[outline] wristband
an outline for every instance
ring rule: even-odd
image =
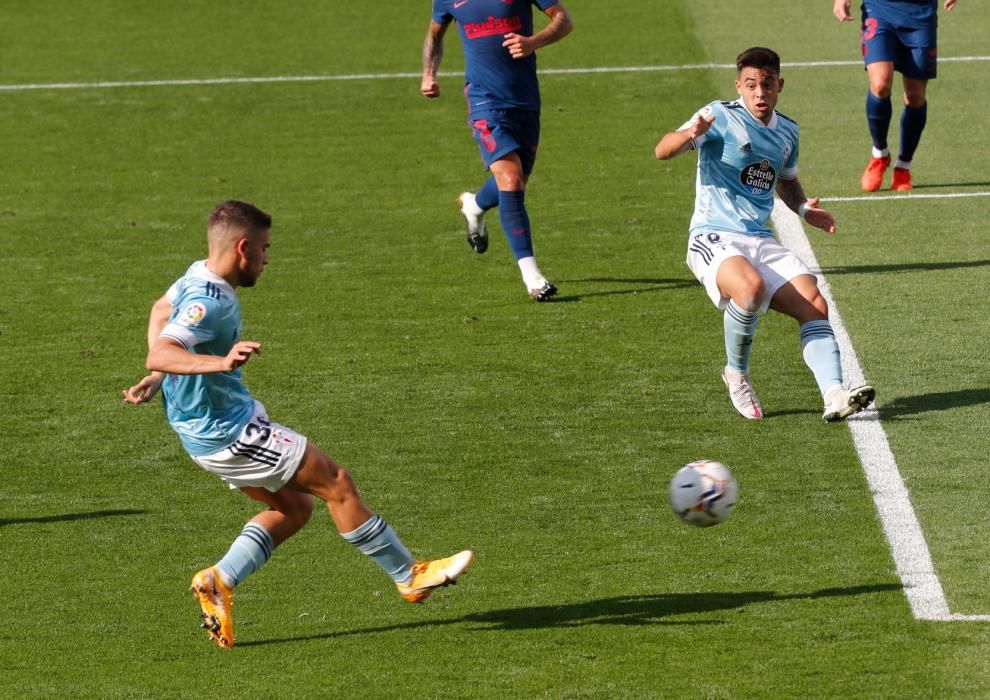
[[[806,214],[813,208],[807,202],[803,202],[799,207],[797,213],[802,219],[806,220]]]

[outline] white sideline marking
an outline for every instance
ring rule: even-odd
[[[421,77],[421,72],[393,72],[332,75],[235,77],[219,78],[76,82],[17,84],[0,84],[0,92],[40,90],[63,90],[117,88],[218,85],[273,83],[361,81],[401,79],[415,79]],[[734,64],[701,63],[701,64],[565,68],[548,68],[540,70],[541,75],[576,75],[618,73],[647,73],[718,69],[736,69]],[[834,67],[861,66],[863,61],[813,61],[784,63],[783,68]],[[939,57],[939,62],[990,62],[990,56],[964,56],[960,57]],[[442,77],[461,77],[463,72],[445,71],[437,74]]]
[[[896,200],[927,199],[941,199],[975,197],[985,197],[990,196],[990,192],[986,191],[978,191],[980,192],[957,193],[939,193],[917,194],[865,196],[821,197],[821,202],[848,202],[871,201]]]
[[[871,406],[847,421],[890,547],[897,571],[915,619],[937,621],[990,621],[990,615],[965,615],[951,613],[942,587],[931,558],[927,543],[911,502],[875,406]],[[830,321],[840,348],[844,378],[854,385],[863,382],[863,372],[831,292],[829,283],[823,274],[798,216],[777,199],[771,216],[781,243],[797,254],[818,278],[820,291],[828,303]]]

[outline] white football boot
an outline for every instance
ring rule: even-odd
[[[840,421],[862,410],[871,404],[875,398],[876,392],[872,386],[865,384],[848,390],[841,384],[833,387],[826,393],[823,417],[823,421],[827,423]]]
[[[763,413],[761,405],[750,382],[748,373],[741,373],[727,367],[723,367],[722,378],[729,392],[731,402],[737,411],[745,418],[752,420],[763,419]]]
[[[484,211],[476,203],[474,194],[469,192],[463,192],[457,197],[456,202],[462,214],[465,218],[467,227],[467,240],[472,249],[479,254],[485,253],[488,248],[488,238],[487,227],[484,220]]]

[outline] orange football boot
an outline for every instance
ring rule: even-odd
[[[890,155],[879,158],[871,158],[869,163],[861,178],[861,186],[864,191],[871,192],[879,190],[883,183],[883,178],[886,170],[890,164]]]
[[[458,577],[464,573],[473,561],[474,556],[472,551],[465,550],[450,557],[433,561],[421,561],[416,563],[413,568],[413,578],[406,584],[396,583],[399,593],[409,602],[420,603],[430,596],[435,589],[456,583]]]
[[[194,576],[190,587],[201,608],[202,626],[219,646],[230,649],[234,644],[232,608],[232,589],[224,583],[219,571],[214,567],[199,571]]]
[[[910,169],[895,167],[893,171],[892,190],[897,191],[908,191],[912,190],[912,182]]]

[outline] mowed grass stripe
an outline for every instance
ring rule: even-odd
[[[126,81],[65,82],[51,83],[10,84],[0,85],[0,92],[9,92],[39,90],[59,90],[216,85],[323,82],[336,82],[407,79],[419,79],[421,72],[389,72],[385,73],[365,73],[333,75],[266,76]],[[575,75],[621,73],[647,73],[734,69],[734,64],[699,63],[675,65],[578,67],[570,68],[541,68],[540,75]],[[782,67],[791,68],[844,67],[861,65],[862,61],[824,61],[786,62]],[[940,57],[940,62],[981,62],[990,61],[990,56],[966,56],[962,57]],[[463,75],[463,71],[440,71],[438,76],[451,78]]]

